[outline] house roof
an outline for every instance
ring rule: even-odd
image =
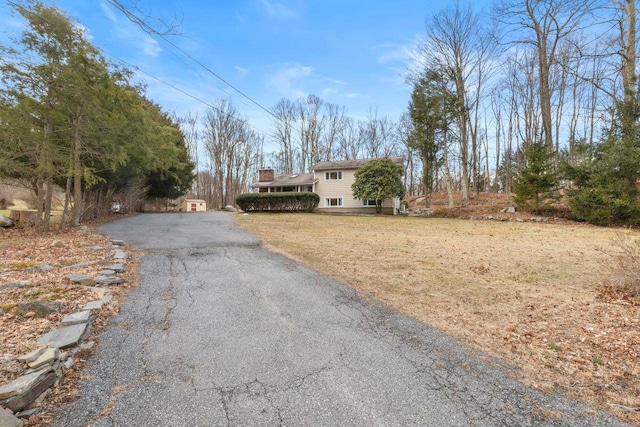
[[[292,186],[306,185],[310,185],[315,184],[318,180],[314,178],[314,173],[302,173],[300,174],[278,174],[274,175],[274,180],[270,181],[257,181],[251,184],[251,188],[281,187]]]
[[[318,171],[322,170],[339,169],[356,169],[362,167],[372,159],[353,159],[355,160],[335,161],[321,162],[317,163],[311,167],[311,170]],[[389,157],[393,162],[399,164],[404,164],[404,157],[400,156],[395,157]]]

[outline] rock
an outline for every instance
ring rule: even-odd
[[[116,272],[113,270],[109,269],[105,269],[98,272],[101,276],[111,276],[115,275]]]
[[[33,351],[18,357],[17,356],[17,360],[25,363],[29,363],[34,361],[43,353],[48,349],[46,348],[48,347],[42,346],[37,349]]]
[[[63,367],[67,370],[69,370],[73,364],[74,362],[74,358],[72,357],[68,357],[70,358],[67,358],[63,365]]]
[[[114,271],[117,273],[121,273],[125,271],[125,266],[122,264],[112,264],[107,266],[106,265],[106,269]]]
[[[118,259],[125,260],[128,258],[128,254],[127,253],[123,251],[122,251],[119,250],[115,251],[113,255],[113,259]]]
[[[98,311],[102,310],[103,306],[103,302],[101,301],[92,301],[90,302],[89,302],[85,305],[84,310]]]
[[[46,264],[42,264],[23,270],[26,272],[45,272],[50,271],[54,269],[54,267]]]
[[[56,376],[52,368],[50,367],[23,376],[4,384],[0,385],[0,405],[4,406],[14,411],[19,411],[31,404],[37,397],[54,384]]]
[[[89,249],[93,252],[98,252],[103,250],[106,248],[99,246],[94,246]]]
[[[237,209],[234,207],[230,205],[226,205],[224,208],[225,211],[230,212],[237,212]]]
[[[12,227],[14,225],[13,220],[9,218],[2,214],[0,214],[0,228],[8,227]]]
[[[84,349],[82,350],[87,350],[93,348],[95,344],[95,342],[93,341],[88,341],[85,343],[80,344],[80,348]]]
[[[33,369],[36,369],[46,365],[52,365],[58,356],[58,350],[54,348],[49,348],[38,357],[35,361],[28,363],[28,366]]]
[[[71,325],[50,331],[40,337],[38,341],[41,344],[49,344],[53,347],[62,349],[76,345],[81,339],[87,330],[87,323],[81,323],[79,324]]]
[[[109,294],[107,295],[106,295],[102,298],[102,302],[105,304],[109,304],[113,299],[113,295]]]
[[[7,411],[0,409],[0,427],[23,427],[23,422],[18,418]]]
[[[103,288],[91,286],[83,286],[83,288],[87,289],[95,293],[98,298],[104,298],[105,295],[109,294],[113,291],[112,290],[107,288]]]
[[[14,313],[20,315],[26,315],[32,312],[33,313],[30,317],[36,317],[43,318],[48,316],[52,314],[60,312],[62,309],[62,304],[59,302],[34,301],[28,303],[20,304],[14,308]]]
[[[87,286],[92,285],[94,284],[94,280],[89,276],[85,274],[70,274],[66,276],[65,276],[68,280],[73,281],[72,282]]]
[[[123,283],[124,283],[124,279],[114,276],[99,276],[95,278],[95,283],[99,285],[105,285],[107,286],[112,285],[117,285]]]
[[[93,320],[93,317],[90,310],[84,310],[77,312],[73,313],[66,316],[62,319],[62,324],[67,326],[72,325],[89,322]]]
[[[50,246],[53,247],[62,247],[64,246],[64,242],[60,240],[54,240],[51,244]]]
[[[3,285],[0,286],[0,291],[11,288],[21,288],[29,285],[29,282],[13,282],[11,283],[10,283]]]
[[[69,266],[65,267],[65,269],[79,269],[88,267],[88,264],[86,263],[79,263]]]
[[[41,408],[35,408],[23,411],[22,411],[16,414],[16,417],[21,418],[29,418],[41,412]]]
[[[516,208],[512,206],[510,206],[505,208],[500,211],[502,213],[516,213]]]
[[[124,246],[125,244],[126,243],[122,240],[112,240],[112,244],[116,246]]]

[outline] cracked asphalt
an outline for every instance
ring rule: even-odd
[[[360,297],[351,288],[261,247],[256,237],[235,227],[231,213],[195,213],[140,215],[105,224],[98,231],[149,252],[141,261],[138,287],[131,290],[121,310],[101,337],[101,344],[88,363],[78,400],[57,411],[54,426],[490,426],[610,426],[625,425],[616,419],[559,394],[551,394],[531,389],[507,375],[512,368],[462,345],[433,328],[395,312],[380,303]]]

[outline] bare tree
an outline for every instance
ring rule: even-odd
[[[248,171],[255,169],[261,160],[262,140],[255,132],[251,130],[246,122],[240,118],[238,113],[234,106],[227,100],[220,100],[211,108],[207,112],[203,120],[204,130],[204,145],[209,157],[210,172],[213,180],[212,202],[213,206],[223,207],[234,202],[235,196],[241,193],[247,186],[249,178]]]
[[[440,69],[455,85],[455,91],[460,105],[465,107],[459,110],[459,115],[456,119],[457,133],[460,146],[460,156],[462,180],[461,185],[464,200],[469,199],[469,165],[473,162],[474,175],[477,175],[477,154],[478,112],[481,86],[486,76],[487,58],[491,48],[490,39],[481,24],[479,15],[473,12],[470,2],[463,6],[457,0],[450,8],[444,9],[433,15],[427,23],[427,33],[419,49],[421,61],[425,68]],[[471,110],[475,111],[474,116],[470,115]],[[470,139],[473,144],[470,151]]]
[[[533,48],[536,56],[536,68],[538,84],[537,95],[539,99],[543,136],[545,143],[551,150],[554,146],[552,111],[552,88],[550,78],[550,72],[558,60],[558,53],[562,41],[572,36],[577,31],[588,24],[587,20],[602,0],[550,0],[546,1],[534,0],[500,0],[495,7],[496,19],[507,27],[513,35],[510,44],[524,44]]]

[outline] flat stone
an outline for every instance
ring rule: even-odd
[[[113,299],[113,295],[109,294],[107,295],[106,295],[102,298],[102,302],[105,304],[109,304]]]
[[[7,383],[0,385],[0,405],[4,406],[14,411],[20,411],[34,401],[37,397],[54,384],[56,376],[52,368],[51,367],[41,370],[25,375]]]
[[[77,312],[73,313],[66,316],[62,319],[62,325],[73,325],[82,323],[86,323],[93,320],[90,309]]]
[[[5,289],[14,288],[21,288],[29,285],[29,282],[25,282],[21,281],[22,282],[13,282],[5,284],[0,286],[0,291]]]
[[[50,246],[53,247],[63,247],[65,245],[63,241],[59,240],[54,240],[51,244]]]
[[[55,348],[65,348],[76,345],[85,333],[87,328],[87,323],[82,323],[80,324],[72,325],[50,331],[40,337],[38,342],[41,344],[49,344]]]
[[[102,310],[103,306],[103,301],[99,300],[101,301],[93,301],[89,302],[85,305],[84,310],[89,310],[94,311],[94,310],[98,311]]]
[[[54,268],[53,266],[46,264],[39,264],[24,271],[31,272],[38,271],[45,272],[53,270]]]
[[[4,410],[0,409],[0,426],[5,427],[23,427],[24,423],[20,419],[15,416]]]
[[[91,286],[84,286],[84,288],[90,290],[95,293],[97,297],[102,298],[106,295],[111,293],[113,291],[110,289]]]
[[[122,240],[112,240],[112,244],[116,246],[124,246],[125,244],[126,243]]]
[[[114,271],[117,273],[121,273],[125,271],[125,266],[122,264],[114,264],[106,266],[106,269]]]
[[[102,276],[110,276],[115,275],[116,272],[114,270],[108,269],[104,269],[98,272],[98,274]]]
[[[89,249],[93,252],[98,252],[104,250],[105,248],[101,246],[94,246]]]
[[[88,286],[88,285],[92,285],[94,283],[93,279],[89,276],[85,274],[70,274],[64,277],[68,278],[67,279],[75,283]]]
[[[59,302],[37,301],[33,301],[23,304],[19,304],[14,310],[15,313],[19,315],[25,315],[28,313],[34,313],[29,317],[33,317],[33,316],[42,318],[61,311],[62,309],[62,304]]]
[[[22,411],[16,414],[16,417],[21,418],[29,418],[41,412],[41,408],[35,408],[23,411]]]
[[[94,279],[94,280],[96,284],[109,286],[110,285],[117,285],[123,283],[124,283],[124,279],[119,277],[113,276],[99,276]]]
[[[47,350],[47,347],[43,346],[42,346],[37,349],[21,356],[17,357],[17,360],[21,362],[28,363],[35,361],[39,356]]]
[[[59,351],[55,348],[49,348],[38,357],[35,361],[28,363],[28,366],[33,369],[36,369],[46,365],[52,365],[58,356]]]
[[[119,259],[124,260],[128,259],[128,255],[127,253],[123,251],[122,251],[119,250],[115,251],[113,255],[113,259]]]
[[[72,265],[64,268],[68,269],[79,269],[88,267],[88,264],[86,263],[77,263],[79,264],[77,264]]]

